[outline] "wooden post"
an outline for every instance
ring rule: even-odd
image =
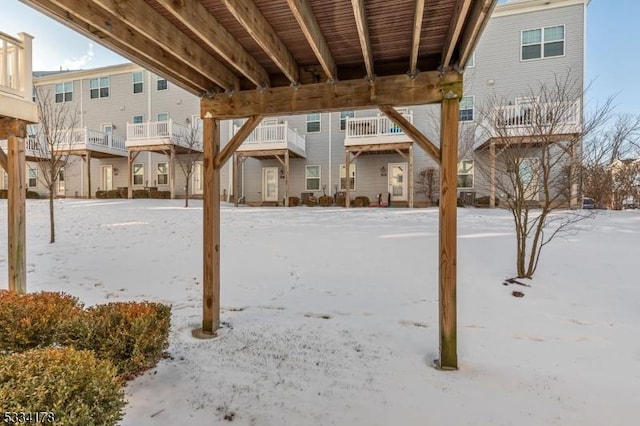
[[[203,124],[204,162],[203,219],[203,310],[202,333],[213,335],[219,327],[220,309],[220,302],[219,298],[220,292],[220,169],[214,167],[214,161],[220,150],[220,144],[219,123],[209,111],[204,115]]]
[[[91,191],[91,151],[87,150],[85,156],[86,154],[87,172],[87,198],[90,199],[92,198]]]
[[[21,294],[26,292],[26,210],[25,206],[26,190],[26,173],[25,142],[26,124],[18,120],[14,120],[14,133],[8,135],[8,147],[7,170],[9,183],[8,188],[8,288]]]
[[[457,183],[458,127],[459,100],[455,94],[448,92],[441,104],[441,167],[440,204],[440,233],[439,244],[440,254],[439,265],[440,337],[440,352],[439,367],[444,370],[457,369],[457,326],[456,293],[457,219]]]
[[[351,154],[349,150],[345,150],[346,154],[345,159],[345,207],[348,208],[350,207],[350,176],[349,171],[350,173]]]
[[[495,142],[491,141],[489,146],[490,174],[490,191],[489,206],[494,209],[495,205],[495,194],[496,184],[495,180],[496,178],[495,174],[496,170],[496,161]]]
[[[238,178],[239,158],[238,156],[234,154],[233,157],[233,186],[234,206],[238,208],[238,198],[239,200],[238,191],[239,186],[238,183]]]
[[[132,199],[133,183],[133,174],[132,165],[133,161],[132,156],[132,152],[128,150],[127,158],[128,156],[128,188],[127,197],[128,199]]]
[[[170,149],[169,175],[170,183],[170,198],[175,200],[175,146],[172,145]]]
[[[409,147],[408,171],[409,177],[408,184],[409,208],[414,208],[414,156],[413,143]]]
[[[285,184],[285,196],[284,205],[285,207],[289,207],[289,190],[290,192],[289,183],[289,175],[290,167],[289,156],[289,152],[290,151],[286,150],[284,155],[285,161],[284,159]]]

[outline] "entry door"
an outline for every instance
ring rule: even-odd
[[[105,165],[107,166],[102,166],[102,186],[103,190],[108,191],[113,189],[113,169],[111,165]]]
[[[65,196],[65,171],[64,167],[61,167],[59,171],[58,178],[58,182],[57,195],[60,196]]]
[[[201,162],[197,162],[194,164],[193,177],[192,192],[194,195],[198,195],[203,194],[203,165]]]
[[[267,167],[262,169],[262,201],[278,201],[278,167]]]
[[[388,177],[389,191],[391,194],[391,201],[407,201],[407,163],[390,163],[388,166]]]
[[[521,158],[519,162],[519,173],[523,188],[523,195],[526,200],[539,200],[539,162],[537,158]]]

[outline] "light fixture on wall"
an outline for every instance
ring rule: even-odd
[[[383,165],[380,169],[380,175],[383,176],[387,176],[387,172],[385,166]]]
[[[285,177],[284,171],[281,167],[279,170],[279,175],[280,179],[284,179]]]
[[[180,99],[176,101],[176,105],[182,105],[182,100]]]
[[[118,170],[117,168],[113,168],[113,175],[117,176],[118,174]]]

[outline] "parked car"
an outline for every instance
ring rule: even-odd
[[[588,197],[583,197],[582,204],[582,208],[585,209],[594,209],[596,208],[595,203],[593,199]]]

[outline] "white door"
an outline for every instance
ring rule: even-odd
[[[278,201],[278,167],[267,167],[262,169],[262,201]]]
[[[407,181],[406,177],[407,163],[388,163],[388,183],[392,201],[407,201]]]
[[[194,165],[193,175],[192,192],[194,195],[198,195],[203,194],[203,163],[197,161]]]
[[[539,162],[537,158],[521,158],[519,161],[519,174],[522,186],[523,195],[526,200],[539,200]]]
[[[110,164],[106,166],[102,166],[102,189],[106,191],[112,190],[113,188],[113,168]]]
[[[58,182],[57,195],[60,196],[65,196],[65,171],[64,167],[61,167],[59,171],[58,178]]]

